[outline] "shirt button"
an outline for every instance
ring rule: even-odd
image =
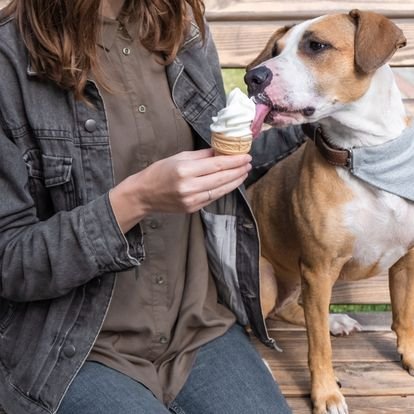
[[[70,344],[68,344],[63,348],[63,352],[66,357],[68,358],[72,358],[76,353],[76,349],[74,345]]]
[[[122,53],[126,56],[130,55],[131,51],[131,49],[127,47],[126,47],[122,49]]]
[[[150,227],[153,229],[157,229],[159,227],[159,223],[155,220],[153,220],[152,222],[151,220]]]
[[[139,105],[138,107],[138,111],[141,113],[145,113],[147,108],[146,107],[145,105]]]
[[[86,131],[90,132],[94,132],[96,130],[97,126],[96,121],[93,119],[89,119],[85,122],[84,126]]]
[[[165,283],[165,279],[160,275],[157,275],[155,278],[155,280],[156,284],[161,285],[163,285]]]
[[[160,343],[163,344],[167,344],[168,342],[168,338],[165,336],[161,336],[159,340]]]

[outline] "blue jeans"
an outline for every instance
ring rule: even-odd
[[[174,401],[167,407],[157,400],[147,388],[122,373],[95,362],[86,362],[71,385],[57,414],[223,414],[287,414],[291,412],[277,385],[244,331],[239,325],[235,325],[225,334],[200,348],[187,382]]]

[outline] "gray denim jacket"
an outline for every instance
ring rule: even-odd
[[[108,192],[114,184],[106,115],[99,89],[93,82],[87,82],[86,94],[95,107],[74,100],[72,94],[39,77],[31,68],[25,48],[12,18],[0,23],[0,336],[0,404],[8,414],[36,414],[55,413],[69,385],[87,357],[102,325],[112,294],[116,273],[138,265],[145,259],[145,240],[138,225],[125,236],[119,230],[108,199]],[[236,314],[240,323],[250,325],[257,336],[268,345],[272,346],[260,312],[258,270],[259,246],[256,225],[241,188],[214,203],[202,211],[211,268],[216,279],[220,297]],[[176,60],[166,69],[174,101],[194,131],[198,147],[208,147],[210,119],[226,103],[216,51],[209,34],[205,43],[201,44],[199,30],[194,26]],[[258,171],[295,149],[304,140],[301,131],[293,130],[282,134],[269,144],[260,143],[267,153],[267,157],[259,156]]]

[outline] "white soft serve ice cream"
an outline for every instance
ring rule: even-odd
[[[250,126],[255,116],[255,106],[254,102],[238,88],[236,88],[230,92],[227,97],[226,107],[220,110],[216,116],[212,117],[213,123],[209,126],[212,132],[223,134],[228,137],[243,137],[252,135]]]

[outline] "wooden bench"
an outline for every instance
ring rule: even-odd
[[[394,20],[403,29],[409,44],[395,55],[391,63],[394,68],[399,86],[403,93],[409,113],[414,114],[414,1],[322,1],[288,0],[267,1],[257,0],[206,0],[207,17],[216,43],[223,68],[244,68],[262,48],[273,31],[278,27],[331,12],[349,12],[352,8],[367,9],[383,13]],[[396,337],[390,329],[391,317],[390,311],[349,314],[363,325],[363,332],[346,337],[332,337],[333,363],[352,414],[414,413],[414,378],[402,369],[399,356],[396,351]],[[270,332],[284,352],[282,353],[268,349],[253,338],[259,350],[270,366],[272,371],[295,414],[311,414],[310,395],[310,378],[307,365],[307,337],[304,329],[278,321],[269,321]],[[390,304],[387,275],[381,277],[354,283],[341,282],[335,285],[332,304]]]

